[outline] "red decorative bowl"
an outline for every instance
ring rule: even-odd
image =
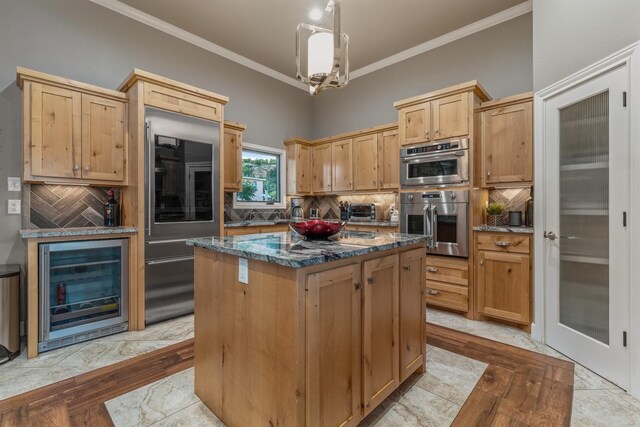
[[[325,238],[337,234],[344,228],[347,223],[346,221],[334,222],[328,222],[320,220],[308,220],[310,221],[296,222],[290,222],[289,225],[292,230],[299,234],[311,239],[318,239]]]

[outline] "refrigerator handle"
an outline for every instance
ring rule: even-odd
[[[146,208],[147,216],[147,223],[145,227],[145,230],[148,236],[151,236],[152,206],[152,196],[151,198],[152,184],[153,184],[152,179],[153,175],[152,174],[153,168],[151,164],[152,159],[153,149],[150,132],[150,122],[145,120],[145,140],[147,147],[145,158],[145,166],[147,170],[147,182],[145,186],[145,190],[147,191],[147,204]]]

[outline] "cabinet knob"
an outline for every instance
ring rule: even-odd
[[[435,128],[437,129],[434,129],[434,133],[439,133],[439,129]]]
[[[410,271],[411,269],[412,268],[408,265],[409,266],[403,266],[404,271]]]
[[[354,286],[355,290],[359,290],[361,286],[361,282],[357,281],[358,282],[354,282]]]
[[[429,130],[425,130],[425,136],[428,136],[430,132]]]
[[[374,278],[372,277],[368,277],[367,279],[367,283],[372,284],[374,283]]]
[[[439,295],[439,291],[431,289],[427,289],[427,293],[430,295],[436,296],[434,295]]]
[[[487,176],[491,176],[491,172],[489,170],[486,174]]]
[[[483,264],[484,266],[484,260],[480,260],[479,264],[482,266]]]
[[[84,171],[88,172],[89,170],[90,172],[90,167],[91,166],[87,165],[84,167]]]
[[[81,169],[80,168],[78,165],[74,165],[73,170],[75,172],[76,172]]]

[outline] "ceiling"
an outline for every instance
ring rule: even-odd
[[[120,0],[120,2],[254,61],[287,76],[295,77],[295,27],[301,22],[312,23],[307,14],[314,7],[322,6],[327,0],[234,0],[230,1],[212,0]],[[355,70],[436,38],[523,3],[522,0],[342,0],[342,31],[348,34],[350,39],[350,71]],[[112,3],[119,3],[115,0],[108,0]]]

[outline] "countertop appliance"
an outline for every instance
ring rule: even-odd
[[[469,196],[469,190],[447,190],[423,192],[401,193],[401,206],[400,227],[401,233],[420,234],[427,236],[427,253],[441,255],[464,257],[468,257],[468,240],[469,220],[468,216]]]
[[[150,324],[192,313],[194,305],[193,287],[194,277],[193,249],[184,243],[188,238],[220,235],[219,224],[220,128],[219,123],[147,107],[145,111],[146,132],[145,161],[145,212],[145,324]]]
[[[83,341],[128,330],[128,267],[129,263],[128,250],[128,239],[107,239],[101,240],[43,243],[39,245],[39,293],[39,328],[38,351],[42,352]]]
[[[469,183],[469,142],[466,138],[434,142],[400,149],[400,185],[403,189],[419,186],[455,184]]]
[[[304,217],[304,213],[303,206],[304,199],[302,198],[291,198],[291,220],[294,221],[303,221]]]
[[[376,217],[376,204],[356,203],[350,203],[349,206],[349,221],[358,222],[370,222],[375,221]]]

